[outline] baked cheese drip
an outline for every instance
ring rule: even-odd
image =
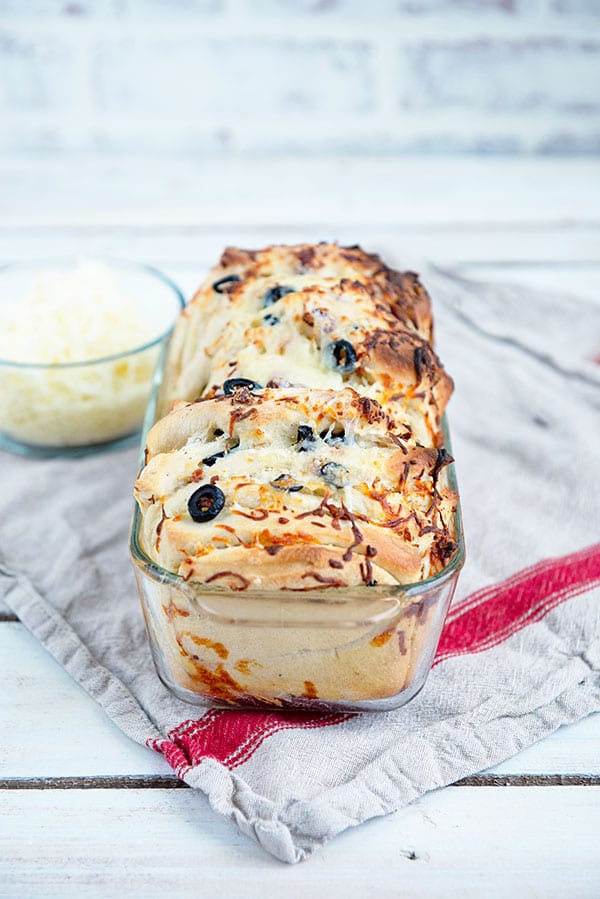
[[[252,588],[305,591],[344,586],[410,583],[427,577],[444,566],[456,549],[451,525],[457,496],[447,486],[445,467],[451,459],[443,448],[420,446],[411,427],[386,413],[378,402],[346,386],[338,390],[287,388],[262,388],[233,382],[224,386],[229,392],[190,403],[181,402],[148,432],[146,464],[135,485],[135,495],[142,512],[141,542],[146,553],[163,567],[193,581],[241,590]]]
[[[166,413],[172,401],[219,395],[227,379],[243,378],[265,386],[289,386],[339,390],[349,385],[363,396],[377,400],[391,415],[410,425],[417,440],[425,446],[441,446],[440,421],[453,385],[432,348],[432,323],[429,297],[414,273],[393,272],[377,256],[368,254],[357,247],[345,248],[332,244],[269,247],[259,251],[228,249],[182,314],[174,333],[165,372],[161,411]]]

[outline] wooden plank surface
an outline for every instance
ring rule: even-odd
[[[98,777],[121,776],[125,785],[125,778],[133,776],[162,776],[171,774],[171,770],[162,757],[128,739],[107,717],[102,710],[19,623],[0,624],[0,682],[3,686],[0,696],[0,731],[3,735],[0,753],[0,779]],[[493,769],[496,775],[600,775],[600,713],[568,728],[562,728],[550,737]],[[36,738],[32,744],[32,729]]]
[[[128,741],[37,642],[0,606],[0,791],[0,896],[95,896],[212,895],[222,888],[241,896],[319,896],[326,888],[334,896],[570,896],[595,898],[600,895],[600,854],[597,847],[600,791],[591,785],[600,779],[600,714],[563,729],[473,781],[479,785],[455,787],[427,796],[407,809],[344,834],[304,865],[289,869],[272,860],[210,809],[201,795],[172,786],[170,770],[159,756]],[[401,266],[420,268],[427,259],[477,279],[518,281],[543,288],[568,290],[600,301],[600,163],[593,160],[382,160],[378,161],[256,160],[244,167],[179,160],[56,159],[0,160],[0,261],[66,254],[104,253],[145,261],[165,269],[190,295],[225,244],[255,246],[270,242],[330,239],[362,244]],[[489,786],[500,780],[517,786]]]
[[[91,775],[163,774],[172,771],[161,756],[129,739],[111,722],[102,709],[64,670],[20,623],[2,623],[0,627],[0,702],[0,777],[45,777]]]
[[[600,789],[581,787],[538,787],[534,803],[531,788],[453,788],[429,795],[400,812],[346,832],[321,849],[307,863],[290,868],[269,858],[227,821],[215,815],[201,796],[189,790],[4,791],[0,796],[0,819],[12,823],[0,832],[0,896],[54,897],[159,896],[214,896],[225,890],[229,896],[246,897],[283,896],[300,899],[327,894],[333,897],[474,897],[527,897],[595,899],[600,895],[600,864],[597,835],[600,824]]]

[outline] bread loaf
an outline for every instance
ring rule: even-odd
[[[455,552],[454,513],[457,499],[447,482],[446,465],[452,460],[443,444],[441,419],[453,385],[433,349],[430,299],[414,273],[398,273],[356,247],[321,244],[248,251],[229,248],[181,315],[169,348],[159,406],[161,417],[148,433],[145,464],[134,490],[141,513],[140,539],[145,553],[160,566],[190,582],[239,592],[260,590],[289,596],[333,589],[414,583],[441,571]],[[427,633],[425,618],[414,615],[403,622],[399,640],[389,642],[370,627],[347,642],[348,664],[355,672],[375,651],[388,660],[368,678],[336,686],[343,654],[337,637],[321,633],[320,662],[307,667],[308,647],[280,646],[278,675],[262,663],[242,672],[213,657],[215,644],[229,654],[222,631],[210,619],[197,628],[186,599],[174,604],[170,597],[168,607],[175,638],[165,649],[180,684],[224,701],[243,695],[274,701],[286,670],[284,694],[291,695],[309,681],[317,695],[335,699],[353,693],[355,698],[391,695],[406,683]],[[243,654],[243,636],[229,634],[239,653]],[[215,686],[216,669],[224,673],[226,685]],[[297,671],[294,667],[299,656],[305,660]]]
[[[228,250],[183,313],[176,327],[167,366],[162,412],[166,411],[171,401],[216,395],[226,379],[243,377],[264,385],[339,389],[350,385],[362,395],[378,400],[388,412],[413,428],[417,439],[425,445],[440,443],[440,419],[453,387],[431,345],[432,326],[429,297],[413,273],[397,274],[358,248],[345,249],[329,243],[315,246],[273,247],[259,252]]]
[[[453,386],[431,346],[432,323],[429,298],[415,274],[397,274],[360,249],[322,244],[271,248],[259,251],[228,250],[177,322],[165,373],[162,404],[185,401],[149,432],[147,466],[137,483],[136,496],[144,514],[144,548],[164,567],[188,577],[280,587],[309,588],[315,575],[333,585],[402,582],[426,578],[444,564],[453,550],[452,523],[453,494],[447,489],[441,472],[449,457],[441,445],[440,419]],[[194,521],[188,508],[189,499],[205,481],[224,502],[221,511],[205,521]],[[219,577],[219,571],[234,571],[234,575]]]

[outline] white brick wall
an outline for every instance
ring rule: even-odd
[[[136,154],[265,155],[282,153],[339,154],[393,154],[407,152],[600,153],[600,0],[0,0],[0,153],[105,151]]]

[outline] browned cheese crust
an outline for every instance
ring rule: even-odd
[[[276,388],[252,392],[245,386],[232,394],[180,405],[154,426],[148,435],[146,465],[136,483],[136,498],[143,513],[142,536],[144,551],[165,568],[189,579],[242,591],[252,587],[296,591],[345,586],[406,583],[425,578],[443,566],[455,549],[451,528],[455,496],[447,487],[444,469],[450,458],[444,449],[416,445],[410,429],[388,416],[378,403],[347,388],[337,391]],[[206,520],[196,521],[189,502],[199,488],[222,499],[220,510]]]
[[[167,411],[172,401],[216,395],[225,380],[234,377],[248,378],[263,385],[342,389],[346,385],[380,402],[391,413],[411,424],[419,441],[426,445],[440,444],[440,420],[453,386],[432,348],[432,323],[429,297],[414,273],[393,272],[377,256],[367,254],[358,247],[344,248],[334,244],[270,247],[260,251],[228,249],[187,307],[176,327],[168,357],[161,403],[161,414]],[[349,347],[352,358],[339,360],[339,346]]]

